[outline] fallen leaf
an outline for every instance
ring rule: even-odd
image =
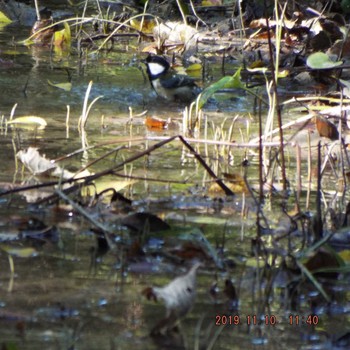
[[[49,80],[48,79],[48,84],[51,86],[61,89],[65,91],[71,91],[72,85],[70,82],[62,83],[53,83]]]
[[[138,18],[134,18],[130,20],[130,25],[135,29],[145,34],[150,34],[152,33],[154,28],[157,24],[156,20],[153,17],[149,16],[143,16]],[[143,21],[142,22],[142,18],[143,18]]]
[[[227,187],[235,193],[249,193],[249,189],[247,187],[244,179],[241,175],[232,173],[233,174],[223,173],[224,178],[224,182]],[[216,183],[213,183],[209,188],[209,192],[212,193],[218,193],[223,192],[221,187]]]
[[[306,62],[307,66],[313,69],[329,69],[337,67],[343,64],[343,62],[341,61],[332,61],[330,57],[326,54],[322,52],[315,52],[308,57]]]
[[[337,127],[331,122],[323,117],[317,116],[315,119],[316,127],[318,132],[321,137],[325,137],[330,139],[334,141],[339,139],[339,133]]]
[[[7,245],[0,245],[0,248],[7,253],[13,256],[24,258],[34,257],[38,255],[38,253],[34,248],[28,247],[23,247],[17,248],[19,247],[14,247]]]
[[[197,270],[201,265],[201,263],[195,263],[185,275],[177,277],[164,287],[148,287],[141,292],[147,297],[147,299],[156,301],[161,300],[164,302],[166,309],[166,318],[161,320],[152,330],[151,334],[159,334],[163,329],[168,330],[172,328],[180,318],[184,317],[190,310],[193,306],[196,294],[196,276]]]
[[[23,125],[28,127],[33,126],[37,127],[37,125],[39,129],[43,129],[47,126],[47,122],[43,118],[35,116],[21,116],[23,117],[18,117],[7,122],[8,125],[16,124],[17,125]]]
[[[47,159],[39,154],[37,148],[31,147],[29,147],[26,151],[22,150],[18,152],[16,156],[18,157],[28,170],[29,170],[34,174],[42,174],[48,171],[53,171],[56,167],[56,165],[52,163],[49,159]]]
[[[190,72],[201,71],[202,69],[202,65],[199,63],[195,63],[193,64],[192,64],[186,68],[186,72]]]
[[[162,130],[166,129],[168,125],[167,121],[161,119],[156,117],[146,117],[144,122],[147,128],[151,129],[155,129]]]

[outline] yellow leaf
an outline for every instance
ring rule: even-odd
[[[59,31],[56,31],[54,34],[54,45],[62,47],[61,46],[65,45],[69,47],[70,47],[71,43],[71,33],[69,25],[65,22],[64,21],[64,26],[65,28]]]
[[[34,257],[38,255],[38,253],[34,248],[28,247],[20,248],[16,247],[12,247],[8,245],[1,245],[0,248],[7,253],[13,256],[19,257],[23,258]]]
[[[202,6],[220,6],[222,5],[222,1],[220,0],[203,0],[202,2]]]
[[[202,65],[199,63],[195,63],[193,64],[192,64],[186,68],[186,72],[194,72],[201,71],[202,69]]]
[[[70,91],[72,87],[72,84],[70,82],[62,83],[55,83],[57,84],[50,82],[52,81],[48,80],[48,84],[52,86],[66,91]]]
[[[133,28],[145,34],[151,34],[153,31],[153,29],[156,25],[157,24],[154,18],[152,17],[143,17],[144,19],[143,21],[137,18],[131,19],[130,24]],[[141,19],[143,18],[141,17],[140,17]],[[142,28],[141,26],[142,23]]]
[[[249,193],[249,191],[247,187],[243,177],[241,175],[237,174],[228,174],[224,173],[223,175],[225,179],[224,184],[231,190],[235,193]],[[210,186],[209,191],[211,193],[216,193],[221,192],[223,191],[221,187],[216,183],[214,183]]]
[[[284,78],[288,76],[289,76],[289,70],[285,69],[285,70],[278,71],[278,78]]]
[[[8,24],[12,22],[12,20],[7,17],[4,13],[0,11],[0,23],[3,23]]]
[[[339,253],[339,254],[344,261],[345,263],[350,264],[350,250],[344,250],[340,252]]]
[[[39,128],[39,129],[43,129],[46,127],[47,123],[43,118],[35,116],[21,116],[23,117],[18,117],[12,120],[8,121],[7,120],[7,124],[13,124],[17,125],[21,124],[24,126],[31,126],[35,125],[36,127],[38,124]]]
[[[265,66],[264,62],[262,60],[258,60],[253,62],[252,62],[248,68],[251,69],[260,68],[264,68]]]

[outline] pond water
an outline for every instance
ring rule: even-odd
[[[98,243],[95,227],[75,208],[38,201],[46,190],[28,191],[0,197],[1,242],[0,261],[0,343],[3,349],[166,349],[314,349],[347,348],[349,340],[340,338],[349,330],[349,282],[325,280],[324,285],[332,300],[325,302],[317,289],[307,281],[299,290],[286,281],[300,281],[298,275],[286,276],[286,270],[279,271],[277,261],[261,261],[254,252],[257,204],[248,193],[239,193],[232,198],[207,190],[210,177],[185,146],[176,139],[150,154],[116,169],[119,176],[106,176],[96,181],[96,188],[119,187],[122,194],[131,199],[133,212],[150,212],[164,219],[171,227],[171,232],[152,234],[142,248],[144,253],[117,250],[103,251],[103,243]],[[15,116],[33,115],[43,117],[47,123],[46,129],[2,127],[0,154],[2,190],[34,183],[31,174],[16,163],[16,152],[34,146],[48,159],[57,159],[82,148],[82,137],[77,128],[88,83],[93,80],[90,100],[103,95],[93,106],[87,123],[85,144],[96,147],[58,163],[71,171],[79,169],[121,145],[128,147],[90,166],[88,171],[95,173],[112,167],[155,144],[151,139],[177,134],[180,130],[148,130],[138,114],[147,109],[149,113],[165,119],[170,117],[181,123],[183,106],[165,103],[155,97],[140,67],[140,55],[134,54],[137,42],[120,43],[114,52],[92,56],[83,61],[76,56],[54,55],[49,48],[14,45],[12,39],[16,29],[15,42],[28,36],[28,28],[8,27],[1,28],[0,37],[1,54],[0,69],[1,112],[7,119],[15,103]],[[198,273],[197,299],[192,312],[182,321],[178,331],[165,336],[149,337],[149,331],[164,315],[164,305],[146,300],[141,293],[146,287],[165,284],[189,268],[191,260],[175,254],[170,261],[160,251],[172,252],[184,246],[182,241],[191,247],[182,253],[202,258],[203,264]],[[208,136],[214,137],[220,125],[225,130],[235,121],[232,139],[246,141],[247,124],[254,121],[251,98],[238,94],[208,106],[205,111],[209,127]],[[206,160],[216,173],[234,172],[247,175],[252,183],[257,183],[258,175],[256,152],[241,148],[229,149],[213,145]],[[84,206],[92,218],[107,224],[116,231],[115,242],[126,237],[132,240],[133,234],[116,224],[125,213],[100,202]],[[277,194],[266,198],[264,209],[276,227],[285,221]],[[214,254],[203,254],[192,247],[193,236],[205,237]],[[295,251],[302,247],[303,238],[298,231],[284,247],[291,243]],[[48,80],[54,83],[67,82],[70,78],[73,89],[68,92],[49,85]],[[238,301],[229,294],[227,281],[232,281],[239,295]],[[206,155],[206,146],[195,143],[196,151]],[[269,259],[282,260],[277,247]],[[47,233],[33,239],[29,233],[42,230]],[[213,262],[217,256],[226,263],[224,269]],[[288,166],[288,174],[295,172],[295,163],[293,159]],[[248,158],[252,164],[246,171],[241,164]],[[70,108],[70,126],[66,126],[67,104]],[[134,175],[133,181],[125,182],[121,175]],[[290,207],[294,205],[295,197],[290,195]],[[14,247],[21,249],[19,253],[12,251]],[[130,120],[130,107],[134,116]]]

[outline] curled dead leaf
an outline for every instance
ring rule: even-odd
[[[164,287],[149,287],[143,290],[142,294],[146,296],[148,300],[161,300],[164,302],[166,309],[166,318],[161,320],[152,330],[151,334],[155,335],[162,332],[162,330],[168,331],[175,325],[178,320],[186,315],[193,306],[196,294],[196,274],[198,269],[202,264],[198,262],[193,265],[185,275],[177,277]]]
[[[321,137],[325,137],[330,139],[331,140],[338,140],[339,138],[339,133],[337,127],[331,122],[323,117],[317,116],[315,119],[316,127],[318,132]]]
[[[56,167],[56,165],[52,163],[49,159],[47,159],[39,154],[37,148],[31,147],[30,146],[27,150],[23,150],[19,151],[16,155],[25,166],[28,169],[34,174],[42,174],[49,171],[53,171]]]
[[[167,128],[168,124],[168,122],[164,120],[157,117],[146,117],[144,122],[147,128],[150,129],[154,129],[163,130]]]

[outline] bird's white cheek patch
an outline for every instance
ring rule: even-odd
[[[149,64],[148,62],[149,69],[152,75],[156,75],[155,76],[164,72],[165,68],[161,64],[155,63],[150,62]]]

